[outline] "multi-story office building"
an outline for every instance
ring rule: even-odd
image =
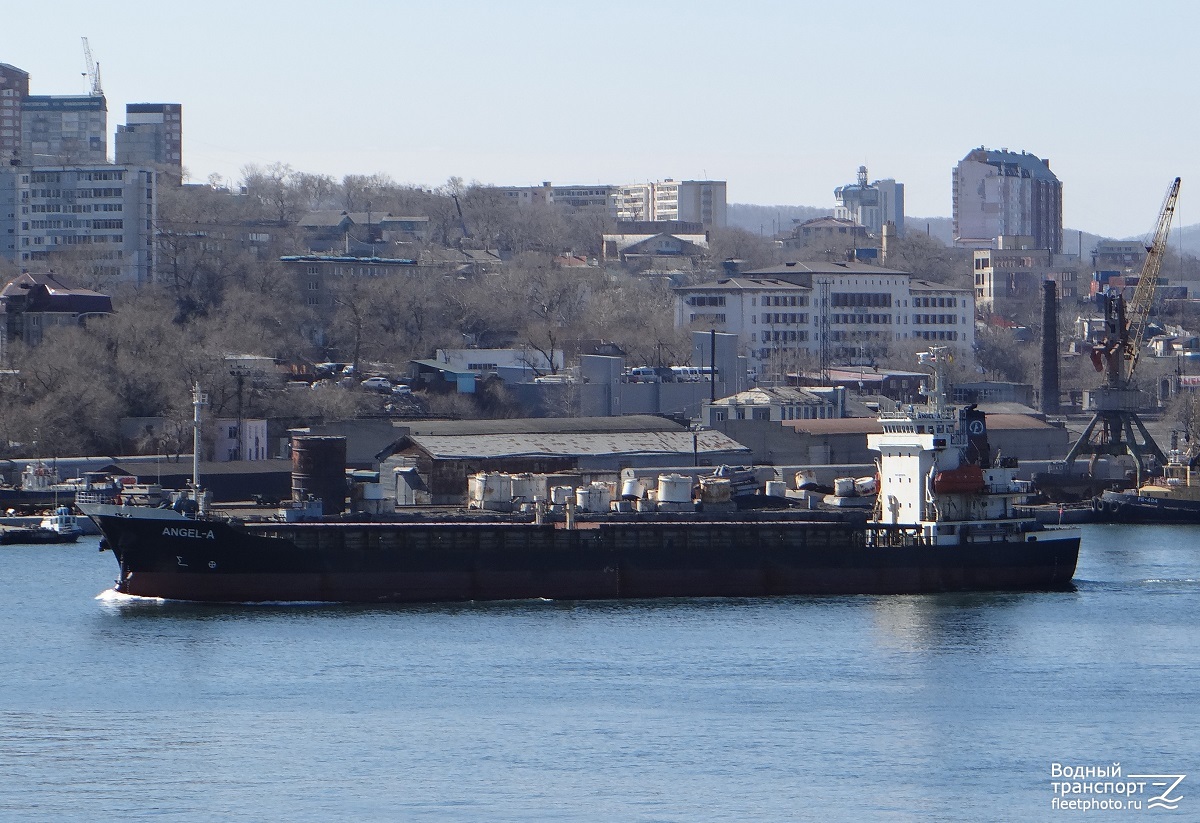
[[[810,367],[816,359],[826,355],[834,362],[845,362],[851,358],[879,356],[895,341],[926,340],[969,352],[974,345],[974,304],[972,290],[945,287],[914,280],[909,273],[856,262],[811,263],[797,262],[752,271],[733,277],[676,289],[676,327],[703,328],[736,335],[751,368],[757,375],[775,380],[799,368]]]
[[[11,166],[0,170],[0,256],[22,266],[48,258],[57,253],[74,252],[76,265],[105,280],[144,285],[153,281],[155,255],[156,171],[139,167],[103,164],[87,165],[57,165]]]
[[[139,103],[126,105],[126,124],[118,126],[115,138],[116,163],[152,167],[171,174],[177,179],[182,179],[182,106],[177,103]]]
[[[868,184],[867,166],[859,166],[857,182],[836,188],[834,194],[836,205],[834,217],[853,221],[865,227],[876,236],[881,236],[884,224],[890,222],[895,225],[897,236],[904,236],[904,185],[892,179],[877,180]]]
[[[1030,236],[1034,247],[1057,253],[1062,252],[1062,184],[1050,170],[1049,161],[1024,152],[1017,153],[1002,149],[998,151],[981,147],[970,152],[953,170],[953,215],[956,244],[968,248],[994,248],[997,236]]]

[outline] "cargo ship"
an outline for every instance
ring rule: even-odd
[[[869,435],[869,447],[879,452],[876,502],[872,511],[744,510],[704,486],[720,489],[728,477],[701,483],[698,501],[689,480],[686,493],[655,500],[625,489],[609,502],[590,488],[508,512],[463,509],[402,515],[294,517],[256,521],[217,516],[192,495],[158,508],[112,503],[77,503],[103,532],[102,548],[111,549],[120,565],[115,590],[128,595],[206,602],[427,602],[527,599],[597,599],[1070,590],[1081,540],[1078,528],[1047,526],[1017,515],[1015,507],[1029,492],[1028,484],[1017,480],[1014,460],[994,461],[987,443],[985,417],[978,409],[947,406],[944,379],[945,350],[935,349],[921,357],[933,370],[929,404],[882,411],[883,433]]]

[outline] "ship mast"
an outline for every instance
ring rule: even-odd
[[[192,484],[193,492],[198,503],[201,498],[199,480],[199,464],[201,448],[201,408],[207,404],[207,396],[201,392],[200,383],[196,382],[193,387],[192,400],[194,413],[193,420],[193,463]]]
[[[948,403],[946,365],[950,360],[950,355],[947,347],[941,346],[931,346],[928,352],[918,353],[918,364],[932,366],[931,378],[932,382],[927,395],[928,403],[939,416],[943,413]]]

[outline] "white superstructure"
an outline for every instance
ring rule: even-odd
[[[904,405],[893,411],[881,411],[882,433],[868,435],[868,447],[879,452],[879,488],[874,519],[886,526],[910,526],[928,542],[945,545],[1025,540],[1029,520],[1016,517],[1014,506],[1024,501],[1030,490],[1028,481],[1018,480],[1016,459],[994,459],[987,442],[985,417],[972,406],[961,408],[948,406],[945,368],[951,354],[947,348],[935,347],[920,356],[920,363],[933,366],[932,385],[927,389],[928,405]]]

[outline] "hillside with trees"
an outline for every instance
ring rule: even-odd
[[[828,211],[730,206],[731,227],[710,232],[707,253],[669,270],[642,263],[603,262],[602,235],[617,228],[605,214],[547,204],[515,206],[492,187],[453,178],[432,188],[397,183],[384,175],[349,175],[339,180],[278,164],[246,167],[235,191],[218,179],[202,186],[164,187],[158,194],[156,282],[136,289],[113,281],[77,247],[52,259],[52,269],[75,285],[112,295],[114,314],[89,318],[85,326],[54,329],[36,348],[13,344],[0,379],[0,456],[115,453],[121,442],[119,422],[129,418],[166,418],[171,434],[140,445],[149,453],[190,449],[190,387],[198,381],[209,395],[214,416],[250,415],[318,422],[380,412],[380,399],[363,392],[283,387],[282,381],[250,380],[240,399],[229,356],[252,355],[289,363],[341,362],[387,364],[396,372],[444,347],[511,346],[547,353],[574,341],[607,341],[627,353],[629,361],[654,366],[686,363],[691,349],[686,329],[675,329],[672,287],[722,276],[722,260],[737,259],[744,270],[776,265],[786,257],[771,233],[745,227],[748,221],[774,225]],[[308,288],[280,258],[308,253],[301,218],[322,210],[423,218],[428,231],[421,238],[391,243],[349,232],[343,242],[376,255],[422,262],[401,277],[351,277],[340,283],[332,312],[321,316],[308,299]],[[934,232],[911,231],[892,246],[887,264],[930,281],[966,288],[973,286],[969,252],[947,246]],[[1037,383],[1036,346],[1015,342],[1009,330],[981,331],[979,368],[1007,379]],[[429,397],[425,411],[467,416],[517,413],[501,389],[488,389],[475,400]],[[1175,252],[1163,268],[1167,278],[1185,279],[1199,270],[1195,258]],[[503,263],[482,268],[437,262],[472,253],[491,253]],[[1086,305],[1064,306],[1060,340],[1068,338],[1075,315],[1093,311]],[[1161,319],[1197,329],[1189,307]],[[908,368],[910,352],[897,346],[884,364]],[[818,259],[829,250],[803,249],[786,253],[787,259]],[[1037,336],[1040,314],[1032,306],[1022,322]],[[6,283],[19,273],[15,266],[2,265],[0,275]],[[1091,377],[1080,370],[1077,380],[1089,386]]]

